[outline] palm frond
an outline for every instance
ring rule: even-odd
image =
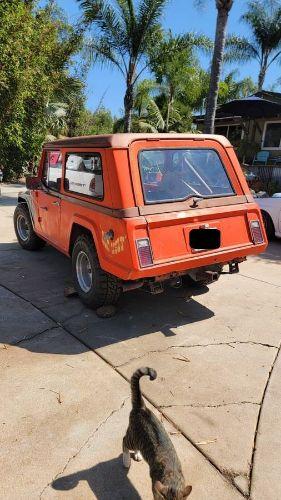
[[[158,131],[159,130],[164,130],[165,126],[165,121],[159,108],[156,103],[153,99],[150,99],[147,104],[147,115],[149,119],[150,122],[154,124]]]
[[[122,61],[118,59],[117,53],[113,49],[111,45],[106,36],[103,36],[96,40],[88,41],[87,47],[87,51],[91,60],[94,62],[100,63],[102,65],[116,65],[125,77],[125,70],[122,65]]]
[[[274,0],[263,2],[259,0],[253,0],[248,3],[248,11],[240,18],[251,28],[254,37],[255,45],[259,47],[262,54],[267,51],[271,52],[278,49],[281,45],[281,10],[280,3]]]
[[[214,49],[214,44],[212,40],[208,37],[206,35],[198,34],[197,34],[193,32],[189,32],[184,35],[179,35],[181,36],[176,37],[177,41],[177,45],[180,49],[181,45],[183,50],[190,47],[193,48],[197,48],[207,52],[209,52]]]
[[[135,13],[134,4],[132,0],[117,0],[117,2],[124,25],[124,33],[126,33],[126,41],[129,47],[131,44],[131,40],[133,39],[136,27],[136,17]]]
[[[159,21],[163,13],[165,5],[167,4],[167,0],[140,0],[137,16],[136,28],[132,42],[132,54],[137,55],[145,53],[149,47],[150,42],[152,37],[155,30],[160,32],[160,28]]]
[[[237,62],[246,62],[253,58],[259,58],[258,49],[250,42],[244,37],[240,37],[235,35],[228,35],[226,41],[224,57],[224,62],[228,63]]]
[[[117,10],[113,8],[109,2],[105,0],[79,0],[84,12],[84,19],[87,24],[96,26],[100,33],[107,36],[109,42],[112,46],[112,48],[119,49],[124,41],[125,34],[124,33],[124,28]]]
[[[158,132],[157,128],[150,123],[142,120],[139,120],[138,123],[138,127],[140,132],[156,133]]]

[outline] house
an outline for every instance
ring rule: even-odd
[[[281,93],[265,91],[260,91],[248,97],[231,101],[218,107],[216,115],[215,126],[215,133],[223,135],[228,138],[235,148],[242,165],[247,171],[251,165],[251,171],[258,176],[265,182],[275,182],[281,186]],[[203,130],[204,119],[204,115],[194,117],[194,122],[199,130]],[[261,151],[265,154],[258,156],[263,161],[257,162],[257,155]]]

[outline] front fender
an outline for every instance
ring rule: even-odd
[[[31,195],[30,191],[26,190],[28,191],[23,192],[19,192],[18,197],[18,204],[23,203],[25,203],[28,207],[32,223],[34,229],[35,223],[35,219],[36,213],[35,206],[33,201],[33,197]]]

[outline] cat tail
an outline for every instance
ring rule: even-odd
[[[145,405],[140,389],[139,381],[142,376],[149,376],[151,380],[155,380],[157,376],[157,372],[153,369],[148,367],[142,367],[135,371],[131,378],[132,403],[133,409],[136,409],[145,408]]]

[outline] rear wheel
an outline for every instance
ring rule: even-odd
[[[22,203],[16,206],[14,214],[14,227],[15,231],[18,241],[22,248],[33,251],[41,249],[45,246],[46,242],[39,237],[37,235],[34,231],[30,215],[29,210],[26,204]]]
[[[106,305],[114,305],[118,300],[121,293],[121,285],[118,279],[102,270],[100,266],[96,250],[89,235],[79,235],[75,242],[72,254],[72,270],[75,287],[81,299],[85,305],[94,309]]]
[[[262,215],[265,228],[268,240],[272,240],[273,239],[275,235],[275,231],[273,222],[270,216],[267,212],[262,211]]]

